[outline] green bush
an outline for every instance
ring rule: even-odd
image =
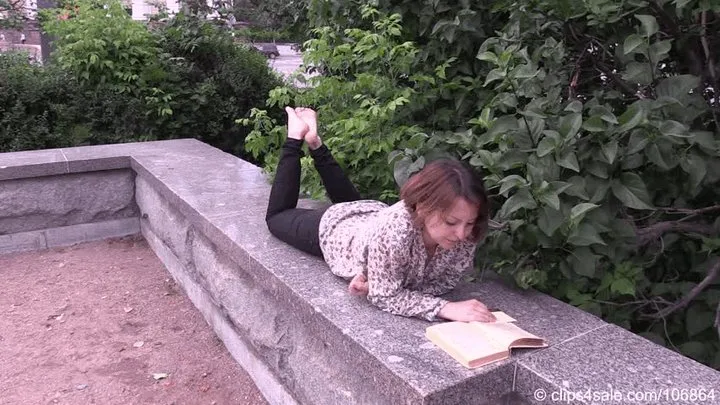
[[[169,97],[168,105],[173,114],[158,117],[155,137],[159,139],[195,137],[227,151],[242,155],[244,139],[248,130],[235,123],[235,117],[247,115],[252,107],[264,104],[268,91],[281,83],[280,78],[269,68],[265,57],[251,48],[235,44],[227,32],[208,22],[181,14],[159,28],[156,33],[159,45],[166,56],[165,67],[168,76],[161,88],[160,94],[146,98],[150,104],[157,103],[160,109],[163,105],[163,97]]]
[[[74,86],[71,77],[58,69],[44,68],[30,63],[26,53],[0,53],[0,152],[60,147],[67,145],[67,140],[56,131],[56,127],[62,127],[70,134],[74,129],[73,112],[57,101],[73,91]]]
[[[47,147],[195,137],[229,152],[242,155],[246,129],[235,124],[235,117],[247,115],[252,107],[263,104],[269,90],[282,83],[267,65],[266,59],[254,50],[234,43],[228,32],[210,22],[182,14],[164,23],[153,23],[152,28],[131,20],[119,2],[82,1],[71,2],[43,13],[43,26],[57,38],[54,60],[44,67],[30,65],[20,57],[3,58],[8,67],[2,70],[2,94],[0,98],[0,151],[34,149]]]
[[[366,196],[394,199],[397,185],[438,155],[456,156],[484,172],[494,206],[494,229],[478,253],[479,271],[495,271],[525,288],[537,288],[715,368],[720,368],[719,316],[720,306],[720,205],[720,114],[717,52],[712,52],[720,41],[718,8],[702,1],[619,2],[599,0],[584,3],[559,1],[467,2],[436,1],[419,6],[417,2],[393,0],[376,10],[359,1],[342,4],[310,1],[314,38],[306,43],[305,62],[323,71],[308,88],[278,88],[270,92],[270,106],[309,105],[319,108],[324,138]],[[285,129],[261,110],[254,110],[247,146],[250,153],[275,155]],[[303,189],[318,197],[323,193],[313,172],[303,174]]]

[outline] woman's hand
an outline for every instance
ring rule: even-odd
[[[443,306],[439,312],[438,317],[454,321],[471,322],[469,321],[489,322],[493,322],[497,319],[486,306],[478,300],[474,299],[470,300],[455,302],[450,302]]]
[[[351,295],[358,296],[362,296],[367,295],[369,290],[367,278],[364,274],[360,273],[355,276],[351,281],[348,287],[348,290]]]

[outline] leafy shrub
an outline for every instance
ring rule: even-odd
[[[43,14],[44,26],[57,38],[55,60],[45,67],[33,66],[14,57],[11,69],[1,72],[3,93],[0,97],[0,121],[6,123],[0,131],[0,151],[41,148],[45,147],[194,137],[230,152],[241,154],[246,129],[234,124],[235,117],[247,115],[252,107],[263,103],[269,90],[282,82],[268,66],[265,58],[254,50],[235,44],[228,33],[210,22],[182,14],[164,23],[153,23],[153,30],[139,22],[132,21],[119,2],[70,1]]]
[[[72,112],[54,102],[73,90],[71,77],[56,69],[44,68],[30,63],[25,53],[5,53],[0,55],[0,152],[59,147],[65,145],[65,141],[55,130],[55,125],[64,126],[70,133],[73,129]]]
[[[319,108],[324,139],[367,196],[393,199],[398,184],[438,154],[462,158],[484,172],[488,187],[494,192],[494,229],[477,256],[481,271],[496,271],[525,288],[537,288],[716,368],[720,368],[720,284],[720,218],[720,134],[717,66],[720,20],[716,6],[697,1],[624,2],[594,0],[590,2],[532,1],[456,3],[442,0],[419,6],[417,2],[394,0],[376,10],[353,1],[342,5],[310,1],[315,39],[306,42],[305,62],[322,71],[309,88],[278,88],[270,92],[270,105],[310,105]],[[255,110],[247,146],[250,153],[275,155],[285,130],[260,110]],[[303,176],[303,189],[318,197],[322,191],[313,172]]]

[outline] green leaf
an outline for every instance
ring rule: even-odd
[[[556,141],[550,137],[544,137],[538,145],[536,153],[540,157],[547,155],[554,151],[556,146]]]
[[[507,218],[513,213],[523,208],[528,209],[533,209],[537,208],[537,204],[530,193],[528,189],[521,189],[517,192],[506,201],[501,208],[499,216],[502,218]]]
[[[604,122],[601,117],[596,115],[591,117],[584,121],[582,128],[589,132],[602,132],[606,130],[606,125],[605,127]]]
[[[527,180],[522,177],[518,175],[509,175],[499,181],[499,184],[502,184],[498,194],[505,195],[509,191],[518,186],[523,185],[527,185]]]
[[[630,295],[634,296],[636,291],[635,292],[635,287],[634,283],[630,280],[626,278],[618,278],[620,279],[615,279],[612,283],[610,287],[611,292],[623,295]]]
[[[578,223],[582,221],[586,213],[600,206],[595,204],[589,203],[581,203],[574,206],[571,210],[570,217],[570,221],[574,223]]]
[[[690,176],[689,181],[691,190],[695,190],[701,184],[707,173],[707,167],[704,159],[693,153],[686,155],[685,159],[680,159],[680,166]]]
[[[609,178],[608,168],[607,164],[600,161],[592,161],[586,166],[586,170],[590,173],[600,178],[605,179]]]
[[[587,247],[578,247],[573,251],[568,260],[571,268],[577,274],[591,278],[595,276],[597,261],[599,256],[592,253],[592,251]]]
[[[634,154],[644,150],[647,145],[649,141],[645,135],[644,131],[636,130],[631,135],[628,142],[628,148],[625,152],[626,156]]]
[[[487,133],[489,137],[494,137],[498,135],[505,135],[510,132],[514,132],[518,127],[517,120],[514,116],[510,115],[505,115],[498,118],[493,121],[491,126]]]
[[[651,65],[648,63],[642,63],[633,61],[628,64],[625,71],[621,75],[622,79],[629,83],[636,84],[647,85],[651,83],[653,78]]]
[[[654,143],[649,145],[646,149],[646,155],[650,161],[656,165],[664,171],[670,170],[672,168],[669,163],[665,161],[663,157],[657,144]]]
[[[560,209],[560,201],[558,196],[557,193],[549,192],[543,194],[539,197],[539,201],[546,205],[558,210]]]
[[[633,34],[626,37],[623,46],[623,53],[626,55],[630,53],[635,52],[636,50],[640,51],[646,44],[646,39],[641,36],[637,34]]]
[[[574,176],[567,180],[572,185],[563,192],[568,195],[573,196],[587,200],[590,198],[587,193],[586,188],[585,179],[580,176]]]
[[[631,208],[643,210],[651,210],[655,209],[650,204],[650,199],[645,185],[641,178],[636,173],[623,172],[619,179],[613,180],[611,187],[613,194],[617,198],[626,206]]]
[[[615,139],[602,146],[602,151],[609,164],[613,163],[617,155],[618,147],[618,143]]]
[[[485,87],[487,86],[494,81],[499,80],[504,80],[505,76],[505,72],[503,70],[497,69],[493,69],[487,74],[486,79],[486,80],[483,86]]]
[[[659,31],[659,26],[655,17],[650,15],[634,15],[641,22],[644,34],[646,37],[650,37],[655,34]]]
[[[688,126],[679,122],[671,120],[663,121],[659,128],[660,133],[666,136],[681,137],[687,137],[689,136],[688,132],[689,130]]]
[[[585,222],[580,224],[577,228],[575,228],[568,238],[568,243],[578,246],[589,246],[593,244],[597,244],[604,245],[606,244],[600,236],[594,226],[590,223]]]
[[[646,114],[643,108],[637,103],[635,103],[628,108],[618,119],[620,126],[614,130],[617,133],[622,133],[630,130],[641,124],[644,120]]]
[[[672,46],[672,40],[663,40],[655,42],[651,45],[648,51],[648,56],[653,63],[658,63],[667,58]]]
[[[579,165],[576,155],[574,151],[569,152],[564,154],[561,158],[557,160],[557,164],[561,166],[572,170],[579,173],[580,172]]]
[[[640,153],[637,153],[632,155],[624,157],[621,162],[621,169],[627,171],[631,171],[640,167],[645,163],[645,159],[644,155]]]
[[[540,211],[538,218],[538,226],[540,230],[548,236],[552,236],[557,231],[564,221],[564,217],[561,211],[554,209],[548,205],[544,205]]]
[[[561,136],[566,140],[568,140],[576,136],[578,132],[582,125],[582,115],[578,113],[573,113],[568,115],[564,116],[560,119],[559,126],[558,130]]]
[[[482,61],[486,61],[490,62],[494,64],[498,64],[499,60],[496,54],[492,52],[488,51],[484,51],[486,52],[479,52],[476,57],[478,59]]]
[[[591,108],[590,115],[599,115],[602,120],[611,124],[618,124],[617,118],[609,108],[605,106],[601,105],[599,106],[595,106]]]
[[[698,77],[691,75],[679,75],[677,76],[673,76],[660,80],[656,88],[656,93],[658,97],[670,97],[679,100],[683,100],[687,98],[690,91],[698,87],[700,80]]]
[[[583,103],[577,100],[573,100],[575,101],[570,102],[564,110],[565,111],[576,113],[581,113],[583,108]]]
[[[709,151],[716,151],[720,147],[720,143],[716,141],[712,132],[708,131],[693,131],[690,135],[689,141],[692,145],[696,144]]]

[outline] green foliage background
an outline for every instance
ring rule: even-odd
[[[487,186],[493,193],[494,229],[477,255],[479,271],[496,271],[524,288],[537,288],[720,370],[720,258],[720,182],[720,70],[720,3],[704,0],[590,0],[580,3],[562,0],[454,1],[370,1],[308,0],[313,38],[305,44],[305,66],[321,73],[306,87],[279,87],[270,92],[269,106],[302,105],[318,108],[323,138],[365,196],[387,200],[397,199],[397,186],[431,159],[448,155],[466,160],[484,173]],[[240,121],[255,128],[247,139],[247,149],[272,169],[286,130],[263,110],[254,109],[252,118]],[[324,194],[314,170],[304,172],[303,191],[320,198]]]
[[[234,123],[235,117],[247,115],[251,107],[264,104],[268,91],[282,82],[268,67],[264,57],[250,48],[235,44],[228,31],[210,22],[182,13],[164,23],[154,22],[148,25],[132,20],[119,1],[80,0],[67,2],[43,14],[43,28],[56,38],[54,60],[44,66],[31,65],[22,55],[0,54],[0,152],[77,145],[178,138],[197,138],[224,150],[244,156],[243,143],[248,130]]]

